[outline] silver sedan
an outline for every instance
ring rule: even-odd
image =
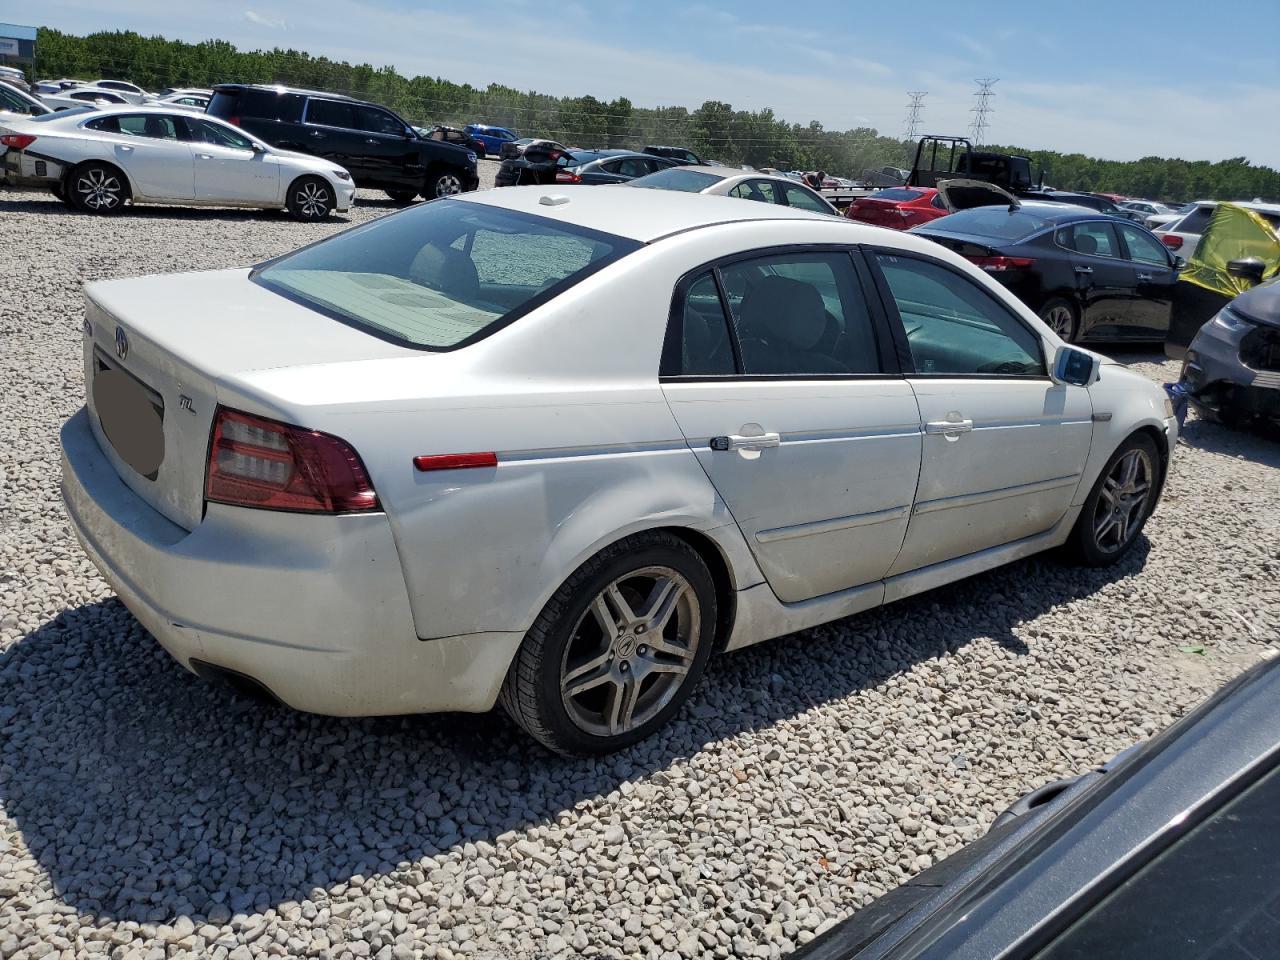
[[[720,166],[690,166],[686,165],[659,171],[631,181],[626,186],[726,196],[788,206],[811,212],[840,216],[839,211],[815,191],[787,177]]]

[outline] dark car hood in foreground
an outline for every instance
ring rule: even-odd
[[[1249,320],[1261,325],[1280,328],[1280,278],[1270,280],[1239,295],[1229,305],[1231,310]]]

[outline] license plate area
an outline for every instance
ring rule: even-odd
[[[102,431],[119,457],[141,476],[152,481],[156,480],[165,452],[164,421],[164,404],[162,396],[130,373],[112,363],[96,346],[93,361],[93,381],[92,388],[94,404]]]

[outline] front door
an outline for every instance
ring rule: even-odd
[[[372,178],[384,184],[395,184],[410,180],[419,186],[425,173],[420,164],[417,137],[394,115],[377,107],[361,105],[356,108],[356,121],[362,132],[363,146]]]
[[[271,204],[280,197],[279,166],[274,157],[255,151],[252,142],[240,134],[221,125],[196,117],[182,118],[189,132],[194,161],[195,195],[198,200]]]
[[[1058,244],[1072,251],[1071,260],[1076,284],[1077,300],[1082,309],[1080,327],[1077,339],[1088,339],[1093,336],[1113,338],[1128,335],[1130,308],[1135,283],[1130,263],[1124,259],[1112,222],[1099,220],[1078,222],[1059,229],[1055,235]]]
[[[882,579],[902,545],[917,480],[921,443],[918,409],[910,387],[893,368],[884,318],[874,319],[848,250],[761,253],[711,268],[681,286],[664,357],[663,389],[686,440],[732,514],[775,594],[785,602],[796,602]]]
[[[1048,378],[1044,346],[1038,333],[977,282],[950,265],[929,258],[882,252],[875,257],[884,289],[914,367],[908,378],[919,405],[923,438],[922,465],[911,518],[902,550],[889,573],[898,574],[1048,531],[1066,514],[1079,482],[1092,439],[1092,405],[1086,388],[1055,384]]]
[[[1173,291],[1178,275],[1167,249],[1148,232],[1133,225],[1118,223],[1116,227],[1119,233],[1133,272],[1135,288],[1130,310],[1130,323],[1136,335],[1144,335],[1153,340],[1164,340],[1169,328]]]
[[[357,182],[373,180],[376,164],[370,165],[363,143],[364,135],[356,129],[356,105],[349,101],[327,100],[312,96],[308,101],[304,118],[305,132],[303,136],[306,152],[323,157],[345,168]]]
[[[112,150],[116,162],[128,175],[136,191],[149,199],[190,200],[194,198],[193,163],[191,147],[182,140],[173,118],[155,114],[121,115],[116,118],[120,137],[114,139]]]

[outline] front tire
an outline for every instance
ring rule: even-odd
[[[444,170],[429,176],[423,194],[427,198],[440,198],[455,195],[464,192],[465,188],[460,175],[450,170]]]
[[[1078,560],[1089,566],[1098,567],[1112,565],[1129,552],[1153,509],[1160,482],[1160,462],[1155,444],[1149,436],[1141,432],[1128,438],[1110,458],[1086,500],[1069,541]]]
[[[1076,307],[1067,300],[1060,298],[1052,298],[1039,309],[1038,315],[1043,322],[1066,343],[1077,343],[1079,335],[1079,316]]]
[[[703,560],[688,543],[669,533],[647,532],[622,539],[587,561],[552,596],[529,631],[509,669],[500,696],[501,705],[518,725],[551,751],[570,756],[600,755],[621,749],[647,737],[670,720],[697,684],[715,642],[717,599],[713,580]]]
[[[305,222],[319,222],[329,217],[336,205],[333,189],[327,181],[318,177],[309,176],[299,178],[290,185],[286,201],[286,207],[289,213],[294,219]]]
[[[109,164],[95,161],[83,164],[73,170],[68,180],[68,192],[71,204],[76,210],[101,215],[111,215],[119,212],[131,196],[127,179],[119,169]]]

